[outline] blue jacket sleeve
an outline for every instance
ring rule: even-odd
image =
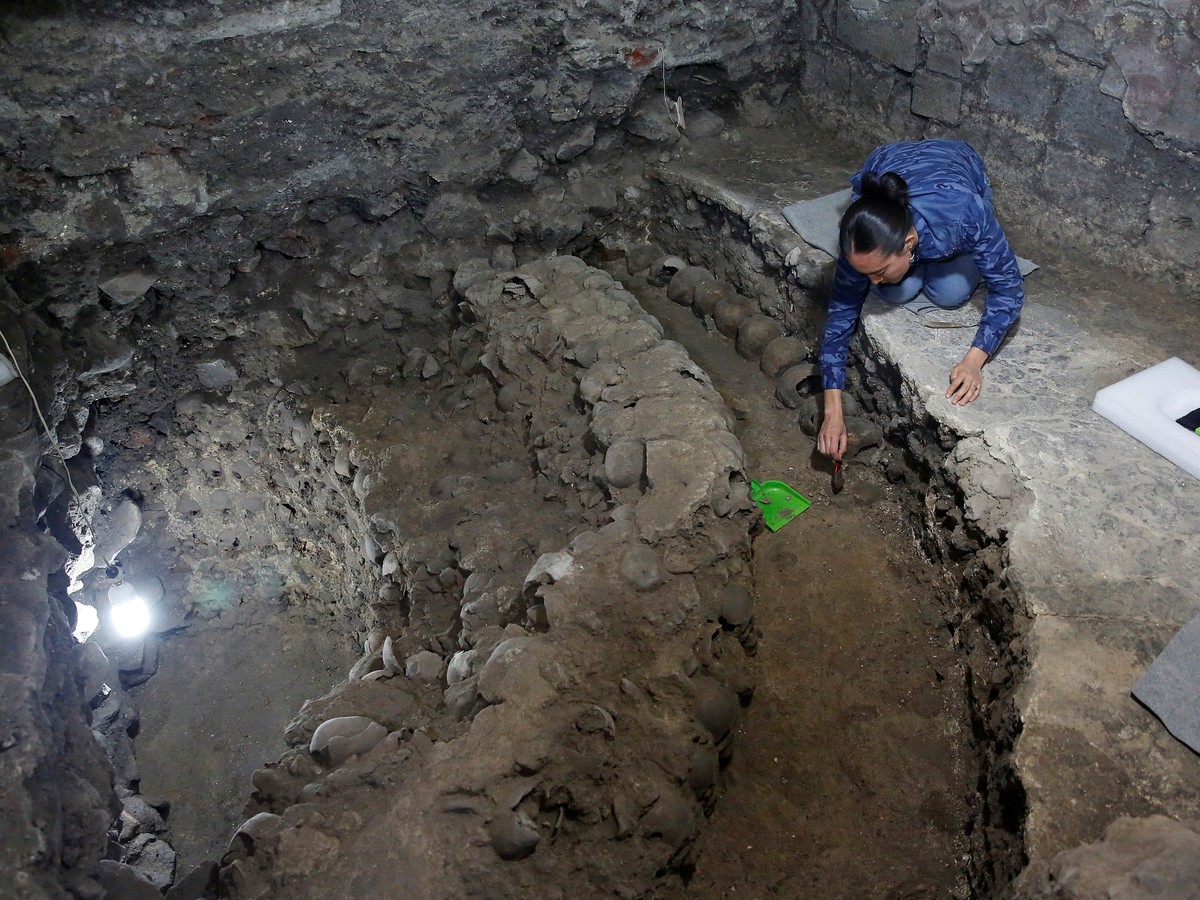
[[[851,267],[844,257],[839,256],[819,358],[824,389],[844,389],[848,349],[860,317],[862,308],[870,287],[869,279]]]
[[[975,196],[971,219],[972,256],[988,289],[985,309],[972,344],[987,353],[990,358],[999,347],[1005,336],[1020,315],[1024,300],[1024,287],[1015,255],[990,206],[984,198]]]

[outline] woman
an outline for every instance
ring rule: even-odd
[[[851,181],[855,198],[841,219],[839,235],[840,252],[820,356],[824,393],[824,416],[817,443],[818,451],[841,461],[847,447],[842,402],[848,348],[869,291],[894,304],[906,304],[922,293],[936,306],[953,309],[964,304],[981,281],[988,285],[986,307],[973,341],[962,361],[951,369],[946,397],[958,406],[978,399],[983,383],[982,368],[1018,318],[1025,296],[1016,258],[992,210],[992,193],[979,156],[967,143],[953,139],[890,143],[874,150]]]

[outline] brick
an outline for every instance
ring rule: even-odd
[[[833,101],[844,101],[848,96],[851,80],[849,63],[844,52],[814,52],[806,56],[802,83],[805,91]]]
[[[909,73],[915,71],[918,36],[918,3],[912,0],[840,0],[837,9],[837,39],[850,48]]]
[[[1058,49],[1064,54],[1101,67],[1106,62],[1104,49],[1096,38],[1091,28],[1073,20],[1065,19],[1060,21],[1054,33],[1054,42]]]
[[[957,125],[960,121],[962,85],[956,80],[922,70],[917,72],[913,80],[911,110],[914,114],[927,118],[931,118],[948,125]]]
[[[1120,160],[1124,159],[1134,141],[1142,140],[1125,116],[1120,101],[1101,93],[1098,78],[1084,80],[1075,80],[1065,86],[1051,120],[1050,136],[1053,141],[1082,151],[1087,154]]]
[[[990,110],[994,112],[1010,116],[1039,130],[1055,100],[1059,89],[1058,79],[1047,64],[1028,46],[1006,48],[1006,52],[993,56],[989,62],[986,89]]]
[[[956,77],[962,75],[962,46],[955,35],[941,35],[936,38],[934,43],[928,50],[926,60],[926,68],[932,72]]]

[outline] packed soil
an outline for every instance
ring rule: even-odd
[[[773,382],[689,310],[651,292],[638,292],[643,304],[706,372],[735,412],[751,478],[786,481],[811,501],[811,508],[776,532],[764,530],[755,541],[756,616],[762,635],[758,650],[759,683],[737,726],[734,755],[724,774],[724,789],[704,836],[698,864],[688,883],[662,897],[711,898],[947,898],[968,896],[965,834],[975,800],[976,769],[964,702],[963,676],[943,614],[952,594],[942,572],[921,554],[898,498],[878,467],[855,461],[846,468],[844,490],[832,494],[830,462],[815,453],[813,440],[801,432],[794,413],[775,400]]]

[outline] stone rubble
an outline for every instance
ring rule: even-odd
[[[377,611],[378,650],[371,645],[345,685],[305,705],[288,730],[289,754],[256,774],[251,814],[222,863],[222,880],[232,897],[271,895],[303,871],[308,891],[347,883],[379,848],[353,835],[373,833],[414,809],[423,809],[422,829],[394,831],[386,854],[418,887],[458,896],[483,879],[506,896],[527,892],[553,871],[579,885],[580,896],[636,893],[693,859],[697,830],[713,800],[719,761],[729,755],[739,699],[749,691],[754,630],[746,578],[751,512],[740,449],[729,431],[729,411],[706,377],[609,276],[565,256],[505,272],[477,262],[462,263],[453,280],[486,340],[477,357],[496,385],[519,385],[512,408],[492,413],[523,420],[540,494],[577,509],[573,538],[541,540],[540,554],[514,583],[493,553],[522,539],[506,503],[484,500],[471,515],[475,546],[453,536],[438,557],[437,512],[399,514],[394,495],[410,491],[402,461],[386,443],[369,453],[352,425],[317,407],[312,422],[345,442],[338,451],[374,475],[355,499],[371,524],[379,575],[400,585],[407,616]],[[463,593],[457,621],[443,619],[421,586],[439,578]],[[632,448],[630,459],[645,456],[645,473],[609,480],[608,463],[614,447]],[[313,850],[339,847],[320,872],[310,871]],[[449,453],[475,465],[476,454],[463,446]],[[525,476],[514,470],[502,480],[515,488]],[[371,414],[384,415],[385,398],[378,397]],[[524,524],[536,527],[538,515],[530,507]]]

